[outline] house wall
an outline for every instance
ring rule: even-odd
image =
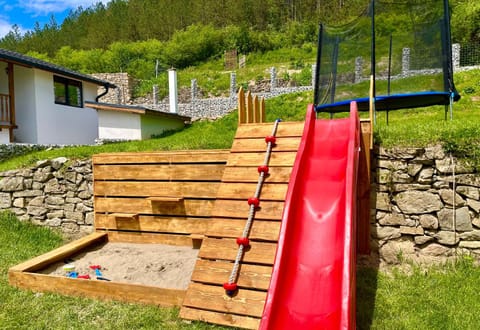
[[[0,144],[9,144],[10,142],[10,137],[9,130],[4,128],[0,130]]]
[[[36,92],[34,85],[34,70],[21,66],[14,66],[15,94],[15,110],[17,129],[14,129],[14,142],[29,143],[37,143],[37,126],[35,106]]]
[[[130,113],[114,111],[110,111],[98,110],[98,118],[99,122],[98,131],[98,135],[100,139],[111,140],[140,140],[142,136],[141,133],[141,123],[139,114]]]
[[[152,138],[152,135],[161,135],[164,131],[180,129],[184,127],[184,123],[177,119],[160,117],[158,116],[150,116],[146,115],[141,117],[141,139],[148,139]]]
[[[45,144],[94,144],[97,137],[98,132],[97,128],[98,120],[95,110],[85,107],[81,108],[54,104],[53,74],[49,72],[38,70],[34,70],[35,92],[35,100],[37,112],[37,119],[38,134],[36,143]],[[83,82],[83,97],[84,101],[94,101],[96,96],[97,85]]]

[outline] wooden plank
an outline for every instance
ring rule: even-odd
[[[75,279],[64,277],[32,273],[16,272],[9,272],[9,277],[10,283],[18,287],[30,289],[36,291],[61,293],[61,294],[81,296],[106,300],[117,300],[131,302],[154,304],[168,307],[181,305],[185,295],[185,290],[170,289],[134,284],[91,280]]]
[[[185,198],[181,197],[177,197],[163,196],[153,196],[147,198],[150,202],[151,204],[160,203],[176,203],[183,202]]]
[[[188,234],[204,234],[211,220],[205,218],[175,217],[145,216],[141,214],[137,220],[133,219],[127,219],[117,222],[116,226],[112,227],[121,230],[130,230],[167,233]],[[95,223],[97,229],[112,229],[111,222],[109,218],[111,216],[104,214],[96,214]]]
[[[144,232],[132,232],[112,231],[108,231],[109,237],[109,241],[112,242],[136,243],[149,244],[163,244],[179,246],[191,246],[198,249],[198,246],[192,242],[192,238],[188,235],[172,234],[152,233]],[[101,232],[100,228],[98,232]]]
[[[236,133],[235,138],[263,138],[266,136],[271,135],[274,123],[264,123],[260,124],[249,124],[239,125]],[[304,122],[282,122],[278,125],[276,137],[298,137],[303,136]]]
[[[183,304],[185,306],[221,312],[226,312],[234,314],[257,317],[261,317],[266,297],[266,292],[247,290],[243,289],[238,291],[237,295],[233,297],[227,297],[222,286],[213,286],[196,283],[191,283],[187,291]]]
[[[137,221],[138,217],[138,214],[136,213],[113,213],[108,215],[111,217],[116,218],[120,218],[132,221]]]
[[[198,309],[186,307],[182,307],[180,311],[179,317],[183,319],[191,320],[195,320],[228,326],[240,328],[251,329],[258,329],[260,323],[260,319],[252,317],[236,315],[228,313],[221,313]]]
[[[233,142],[231,152],[263,152],[267,150],[267,145],[264,137],[262,138],[253,138],[235,139]],[[279,137],[276,142],[272,149],[273,152],[284,151],[297,151],[299,146],[300,141],[300,137]]]
[[[254,153],[232,153],[228,160],[227,166],[256,166],[263,165],[265,156],[265,152],[257,152],[259,153],[252,152]],[[283,166],[292,167],[297,153],[295,152],[273,152],[270,157],[269,166]]]
[[[244,200],[220,200],[220,199],[215,202],[215,207],[212,211],[212,216],[216,217],[241,218],[245,218],[245,207],[248,211],[248,203]],[[260,206],[256,211],[255,218],[260,220],[281,220],[283,211],[284,203],[283,201],[279,202],[273,201],[266,201],[262,200]]]
[[[225,164],[185,164],[165,165],[157,164],[129,165],[125,164],[123,165],[94,165],[93,170],[95,180],[181,180],[192,180],[215,181],[221,180]]]
[[[203,241],[202,247],[199,252],[199,257],[212,260],[212,259],[227,260],[234,261],[237,253],[238,247],[235,239],[220,239],[208,238]],[[257,242],[251,241],[250,244],[250,248],[244,253],[243,262],[268,265],[272,265],[274,260],[276,248],[276,244],[274,243]]]
[[[221,182],[258,182],[259,176],[258,167],[244,167],[230,166],[225,168],[224,174]],[[269,167],[269,173],[265,179],[265,183],[288,183],[290,179],[291,171],[291,167]]]
[[[220,150],[195,150],[175,151],[153,152],[136,152],[108,153],[96,154],[92,156],[93,164],[145,164],[152,163],[156,164],[163,163],[168,164],[191,163],[213,163],[217,162],[220,163],[225,162],[229,154],[229,150],[222,149]]]
[[[130,182],[108,181],[96,181],[94,187],[94,194],[97,196],[133,196],[138,197],[142,196],[146,197],[153,196],[172,196],[200,198],[215,198],[220,182],[154,182]]]
[[[205,283],[208,284],[212,284],[223,285],[223,283],[228,282],[230,274],[232,270],[233,264],[232,262],[211,261],[210,260],[198,259],[195,265],[195,269],[192,275],[192,281]],[[272,266],[266,266],[242,264],[239,269],[237,283],[239,287],[250,288],[260,290],[268,290],[270,282],[272,270]]]
[[[257,95],[255,95],[254,94],[252,103],[253,105],[253,122],[257,123],[261,123],[260,117],[260,110],[259,99]]]
[[[208,224],[205,235],[213,237],[223,237],[236,238],[241,236],[245,226],[246,220],[248,216],[248,210],[245,214],[245,220],[233,219],[225,219],[215,218],[209,221]],[[251,230],[249,236],[250,239],[270,241],[277,241],[280,229],[281,221],[263,221],[255,219],[252,224]]]
[[[209,216],[211,213],[213,208],[214,200],[188,200],[190,199],[184,200],[182,204],[173,203],[154,203],[153,205],[145,198],[120,198],[116,197],[108,198],[96,196],[94,199],[94,208],[97,213],[113,212],[126,213],[155,214],[173,215],[194,216]]]
[[[35,271],[43,268],[50,264],[60,261],[80,251],[89,246],[91,246],[97,243],[107,241],[107,234],[100,232],[95,232],[80,239],[69,243],[63,246],[41,255],[22,263],[17,265],[10,268],[9,272],[16,272]]]
[[[256,188],[257,184],[253,183],[230,183],[226,184],[222,184],[219,188],[217,197],[220,199],[244,199],[246,200],[250,197],[254,195]],[[260,197],[261,201],[265,200],[278,201],[284,201],[286,194],[288,184],[284,184],[280,183],[277,184],[273,183],[265,183],[262,187]]]

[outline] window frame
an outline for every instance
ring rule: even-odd
[[[53,76],[54,88],[54,103],[56,104],[74,107],[83,108],[83,86],[82,81],[72,79],[60,76],[55,75]],[[59,96],[56,95],[57,89],[57,84],[63,85],[63,89],[64,95],[64,101],[58,99]],[[73,102],[76,98],[71,95],[71,89],[74,88],[78,91],[77,96],[80,99],[75,103]]]

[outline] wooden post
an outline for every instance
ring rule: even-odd
[[[246,95],[247,113],[246,117],[247,119],[247,123],[252,123],[254,122],[253,107],[253,103],[252,96],[250,91],[247,91]]]
[[[238,93],[238,123],[241,124],[246,123],[246,117],[245,98],[245,93],[242,86],[241,88],[240,86]]]
[[[8,77],[9,99],[9,104],[10,112],[9,117],[10,121],[9,126],[10,124],[9,130],[10,142],[13,142],[13,130],[16,126],[15,102],[14,76],[14,66],[12,63],[8,63],[7,70],[8,68]]]
[[[366,255],[370,254],[370,186],[371,188],[370,171],[371,167],[370,162],[371,153],[370,151],[372,147],[371,143],[372,129],[372,123],[368,120],[361,120],[361,149],[359,157],[358,179],[357,186],[357,253]]]
[[[259,110],[260,117],[259,122],[264,123],[262,122],[266,122],[266,118],[265,103],[265,99],[262,97],[260,101],[260,112]]]
[[[253,98],[253,122],[256,123],[260,123],[260,106],[259,99],[257,95],[256,94]]]

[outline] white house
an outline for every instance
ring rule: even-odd
[[[85,106],[93,108],[98,111],[98,135],[99,139],[108,140],[139,140],[148,139],[155,135],[159,135],[166,131],[180,129],[184,127],[185,123],[190,121],[191,117],[182,116],[176,113],[158,111],[139,106],[112,104],[93,102],[86,102]]]
[[[39,144],[93,144],[98,136],[98,118],[96,110],[84,106],[85,101],[97,102],[100,96],[97,97],[97,86],[102,86],[107,90],[116,86],[105,81],[83,74],[31,57],[4,49],[0,49],[0,143],[8,143],[13,142]]]

